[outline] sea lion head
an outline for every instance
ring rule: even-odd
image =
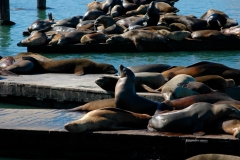
[[[11,65],[15,62],[15,60],[12,56],[8,56],[6,57],[5,57],[1,59],[0,60],[0,67],[3,68],[4,68]]]
[[[131,77],[135,78],[135,76],[133,72],[128,68],[127,68],[122,65],[119,66],[120,74],[120,78],[127,77]]]

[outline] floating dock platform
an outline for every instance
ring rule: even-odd
[[[61,74],[48,73],[44,74],[27,75],[13,76],[0,77],[0,98],[1,102],[15,103],[26,105],[33,105],[46,108],[44,109],[0,109],[0,135],[1,139],[0,156],[30,158],[36,157],[45,158],[70,159],[91,159],[95,158],[106,159],[177,159],[181,160],[191,156],[203,153],[220,153],[240,156],[240,140],[233,137],[232,135],[211,133],[204,136],[194,136],[190,134],[155,132],[151,132],[146,129],[138,130],[102,131],[92,131],[76,134],[67,132],[63,127],[67,122],[81,118],[86,113],[82,112],[71,112],[64,108],[71,108],[94,100],[110,98],[114,96],[113,92],[107,92],[96,85],[94,81],[104,74],[91,74],[80,76],[72,74]],[[237,86],[226,89],[226,93],[236,99],[240,100],[240,88]],[[162,97],[155,93],[137,93],[152,100],[162,102]]]
[[[80,133],[71,133],[66,131],[63,127],[67,122],[81,118],[86,113],[76,112],[71,112],[66,110],[56,109],[0,109],[0,133],[1,139],[0,156],[8,156],[34,159],[34,157],[50,159],[52,158],[57,159],[126,159],[156,159],[167,160],[176,159],[181,160],[191,156],[203,153],[219,153],[240,156],[240,140],[235,138],[231,135],[221,134],[208,134],[204,136],[194,136],[190,134],[184,134],[160,132],[151,132],[146,129],[138,130],[101,131],[91,131]]]
[[[240,50],[240,39],[219,39],[217,40],[185,40],[179,41],[169,40],[169,41],[165,43],[153,41],[151,42],[139,42],[143,47],[145,52],[160,52],[183,51],[189,51],[212,50]],[[27,47],[27,51],[29,52],[44,53],[88,53],[92,52],[103,53],[126,52],[138,52],[135,46],[132,42],[125,42],[123,43],[110,43],[112,44],[104,43],[82,44],[81,43],[77,44],[55,45],[49,45],[31,46]]]

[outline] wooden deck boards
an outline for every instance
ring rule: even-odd
[[[79,118],[85,113],[75,112],[70,112],[66,110],[48,109],[0,109],[0,135],[1,139],[0,152],[0,156],[15,156],[29,158],[37,157],[46,158],[71,158],[73,159],[80,158],[129,159],[177,159],[183,159],[189,156],[204,153],[223,153],[227,154],[240,155],[240,141],[232,136],[232,135],[220,134],[200,136],[194,136],[189,134],[154,132],[147,131],[146,129],[138,130],[103,131],[92,131],[80,133],[69,133],[62,127],[68,122]]]

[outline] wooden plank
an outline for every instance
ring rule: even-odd
[[[240,141],[231,135],[221,134],[198,136],[194,136],[189,134],[154,132],[147,131],[146,129],[138,130],[106,131],[92,131],[74,134],[70,133],[63,129],[64,124],[70,121],[80,118],[85,113],[75,112],[69,112],[65,110],[43,109],[0,109],[0,135],[1,139],[0,152],[0,156],[15,156],[27,158],[39,157],[44,158],[103,158],[107,159],[111,158],[118,159],[145,159],[183,159],[191,155],[202,153],[220,153],[240,155],[239,149],[240,145]]]

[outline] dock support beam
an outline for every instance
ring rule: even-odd
[[[14,25],[15,23],[10,21],[10,13],[9,4],[9,0],[0,0],[0,25]]]
[[[37,0],[37,9],[40,9],[45,10],[46,8],[46,0]]]

